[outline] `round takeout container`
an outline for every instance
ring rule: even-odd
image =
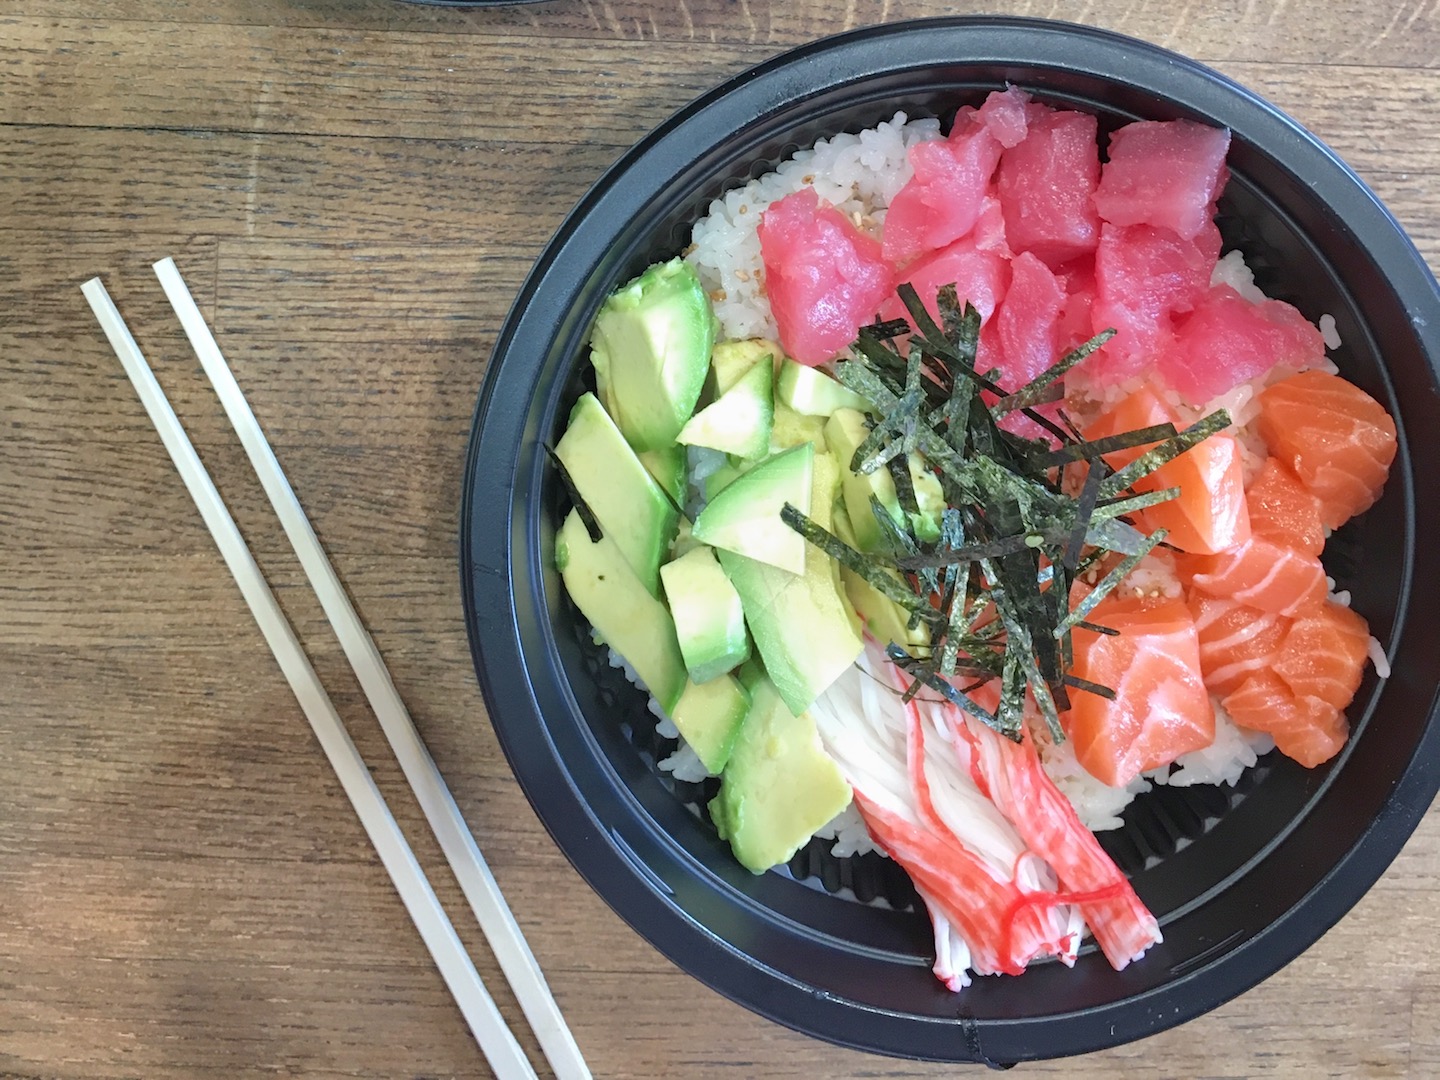
[[[824,39],[760,64],[688,105],[626,153],[580,201],[537,260],[499,334],[475,415],[462,508],[462,572],[466,621],[488,712],[523,789],[563,852],[614,909],[681,968],[761,1015],[829,1041],[889,1055],[994,1064],[1088,1052],[1143,1037],[1191,1019],[1255,985],[1306,949],[1355,904],[1395,857],[1440,788],[1437,694],[1440,623],[1406,616],[1412,599],[1440,596],[1440,499],[1416,499],[1416,472],[1440,470],[1440,393],[1440,294],[1422,258],[1375,196],[1329,149],[1265,101],[1204,66],[1143,42],[1071,24],[1006,18],[958,18],[891,24]],[[1227,250],[1240,247],[1265,292],[1296,304],[1312,321],[1331,313],[1344,344],[1335,355],[1344,375],[1386,404],[1400,429],[1400,449],[1382,501],[1329,540],[1324,561],[1389,653],[1395,674],[1383,683],[1370,670],[1349,712],[1355,734],[1339,757],[1312,771],[1271,753],[1233,788],[1156,789],[1130,806],[1124,828],[1100,837],[1162,924],[1165,941],[1120,973],[1089,945],[1073,969],[1040,961],[1020,977],[981,978],[957,995],[935,980],[929,922],[904,877],[877,856],[837,861],[816,841],[785,868],[755,877],[739,866],[703,812],[711,788],[675,782],[655,765],[668,751],[642,696],[603,660],[553,570],[553,538],[566,502],[541,446],[558,439],[572,402],[590,384],[587,333],[604,296],[653,262],[682,251],[709,202],[823,136],[870,127],[895,114],[949,116],[1011,82],[1050,104],[1095,112],[1104,132],[1135,119],[1189,118],[1232,129],[1231,178],[1218,217]]]

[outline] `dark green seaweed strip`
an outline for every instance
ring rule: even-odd
[[[1090,621],[1086,619],[1082,619],[1075,624],[1074,628],[1081,629],[1107,636],[1119,636],[1121,632],[1111,627],[1104,626]]]
[[[1131,525],[1121,520],[1092,520],[1086,536],[1086,543],[1096,547],[1122,554],[1131,555],[1142,550],[1146,543],[1146,535]]]
[[[1147,492],[1143,492],[1110,499],[1099,499],[1092,511],[1092,521],[1102,521],[1123,517],[1162,503],[1178,498],[1181,492],[1179,487],[1169,487]]]
[[[542,447],[556,469],[573,507],[577,512],[586,529],[592,543],[599,543],[604,536],[599,523],[588,504],[582,496],[564,464],[553,447],[547,444]],[[663,485],[657,485],[664,491]]]
[[[1173,424],[1167,423],[1136,429],[1097,439],[1069,444],[1032,459],[1029,463],[1032,467],[1044,469],[1085,460],[1094,460],[1108,454],[1147,445],[1176,437],[1178,433]]]
[[[1102,472],[1100,468],[1092,467],[1088,470],[1076,507],[1076,520],[1067,541],[1063,557],[1063,565],[1072,572],[1076,569],[1083,547],[1084,540],[1090,524],[1091,515],[1098,499]]]
[[[901,570],[913,571],[931,568],[944,568],[960,563],[978,559],[998,558],[1034,549],[1046,542],[1054,542],[1065,539],[1067,534],[1062,528],[1010,535],[988,542],[968,545],[957,549],[943,549],[896,558],[895,563]]]
[[[1169,531],[1161,528],[1147,538],[1147,545],[1143,551],[1126,557],[1101,579],[1092,592],[1081,600],[1055,630],[1057,637],[1086,618],[1103,599],[1110,594],[1135,567],[1141,559],[1163,541]]]
[[[861,339],[867,338],[877,341],[882,341],[907,335],[911,333],[911,327],[908,321],[902,318],[880,321],[860,328],[859,335]]]
[[[1064,375],[1115,336],[1116,329],[1108,328],[1066,354],[1052,366],[1041,373],[1024,386],[996,402],[991,408],[992,415],[997,418],[1015,410],[1041,403],[1043,394]]]
[[[991,727],[996,727],[997,718],[950,683],[924,667],[922,663],[899,646],[893,643],[886,648],[887,657],[916,682],[940,693],[944,698]]]
[[[1205,439],[1229,426],[1231,422],[1228,411],[1220,409],[1197,422],[1144,454],[1106,480],[1102,485],[1101,496],[1105,498],[1116,495]]]
[[[1001,678],[1001,693],[997,713],[998,729],[1018,742],[1023,722],[1026,681],[1024,666],[1016,650],[1007,650]]]
[[[787,502],[779,514],[783,522],[828,556],[857,573],[885,596],[908,610],[917,611],[932,611],[923,599],[898,580],[874,559],[854,549]]]
[[[1085,692],[1093,694],[1112,701],[1116,699],[1116,692],[1112,689],[1103,685],[1072,675],[1066,674],[1065,679],[1066,685]]]

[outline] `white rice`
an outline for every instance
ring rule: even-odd
[[[1322,314],[1318,322],[1318,327],[1326,348],[1332,351],[1339,349],[1342,343],[1336,326],[1336,322],[1333,316],[1327,313]]]
[[[1124,788],[1111,787],[1089,774],[1076,759],[1073,743],[1067,741],[1056,744],[1042,738],[1036,738],[1043,767],[1054,783],[1075,809],[1082,824],[1094,833],[1119,828],[1124,824],[1120,815],[1135,797],[1151,789],[1151,783],[1144,777],[1137,777]]]
[[[1216,728],[1214,741],[1208,747],[1179,756],[1172,766],[1149,773],[1148,778],[1158,785],[1181,787],[1203,784],[1235,786],[1244,771],[1255,764],[1259,756],[1274,749],[1274,740],[1267,734],[1249,731],[1236,725],[1217,699],[1212,697],[1215,712]]]
[[[874,852],[888,858],[887,853],[877,846],[870,835],[858,810],[852,803],[833,819],[814,833],[817,838],[834,841],[830,851],[833,856],[841,858]]]

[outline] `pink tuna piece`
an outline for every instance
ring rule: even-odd
[[[915,173],[893,199],[886,215],[883,233],[883,255],[893,265],[900,266],[922,253],[945,246],[970,232],[979,217],[992,175],[1000,158],[1001,146],[986,125],[962,111],[948,140],[919,143],[908,152]]]
[[[879,243],[863,234],[833,206],[821,204],[815,189],[807,187],[778,201],[765,210],[757,229],[766,276],[766,289],[786,355],[812,367],[839,355],[855,340],[860,327],[870,322],[892,289],[892,272],[882,256]]]
[[[1101,176],[1097,142],[1097,122],[1095,116],[1030,104],[1027,137],[1003,153],[997,173],[997,192],[1002,205],[1008,240],[1015,251],[1030,251],[1053,268],[1095,249],[1099,235],[1099,219],[1092,200]]]
[[[1002,299],[1009,284],[1010,267],[1004,252],[979,246],[980,235],[971,235],[919,259],[905,270],[897,284],[909,283],[914,287],[932,317],[939,318],[935,294],[946,284],[955,284],[962,308],[967,301],[975,306],[983,322],[987,323]],[[899,295],[892,294],[881,308],[882,318],[909,318]]]
[[[1292,305],[1272,298],[1254,304],[1225,284],[1211,288],[1191,314],[1179,323],[1172,343],[1159,360],[1159,375],[1189,403],[1199,405],[1278,366],[1297,369],[1316,365],[1324,360],[1324,344],[1320,332]]]
[[[1085,257],[1063,266],[1056,275],[1066,294],[1057,321],[1057,335],[1059,347],[1062,354],[1089,340],[1093,336],[1092,313],[1095,289],[1095,277],[1093,260]]]
[[[1117,382],[1147,368],[1167,346],[1175,316],[1190,311],[1205,296],[1220,249],[1219,232],[1210,222],[1191,240],[1183,240],[1171,230],[1143,225],[1124,227],[1107,224],[1103,227],[1095,262],[1096,290],[1091,319],[1094,334],[1113,327],[1117,335],[1085,363],[1088,374],[1098,379]]]
[[[1102,219],[1116,225],[1147,225],[1169,228],[1186,240],[1195,237],[1212,221],[1214,204],[1228,175],[1224,164],[1230,140],[1230,131],[1186,120],[1138,122],[1121,127],[1110,136],[1109,156],[1093,199]]]
[[[1066,295],[1056,276],[1032,253],[1019,254],[1011,263],[1011,282],[995,317],[1001,352],[1003,376],[997,381],[1004,389],[1012,391],[1036,377],[1058,360],[1057,323]]]
[[[1028,107],[1030,103],[1030,95],[1018,87],[1008,86],[1005,90],[992,92],[977,111],[977,117],[989,130],[1002,147],[1009,149],[1020,143],[1026,136],[1028,128]]]

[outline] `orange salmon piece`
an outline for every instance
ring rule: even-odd
[[[1245,496],[1240,448],[1233,435],[1220,431],[1135,483],[1136,492],[1149,492],[1174,487],[1181,491],[1178,497],[1140,512],[1141,526],[1146,532],[1166,528],[1168,543],[1184,552],[1212,555],[1244,541],[1250,534],[1249,512]],[[1083,435],[1091,440],[1168,422],[1180,426],[1176,412],[1148,386],[1141,386],[1090,425]],[[1149,446],[1106,454],[1106,462],[1117,470],[1138,458]]]
[[[1318,556],[1323,549],[1325,538],[1320,503],[1276,457],[1266,459],[1261,471],[1251,485],[1246,495],[1253,534],[1276,540],[1307,554]]]
[[[1297,697],[1282,678],[1270,671],[1259,671],[1248,677],[1238,689],[1223,699],[1222,705],[1236,723],[1246,728],[1271,733],[1280,751],[1307,768],[1312,768],[1328,760],[1340,751],[1348,735],[1348,723],[1340,710],[1319,698]]]
[[[1320,603],[1326,596],[1326,575],[1318,558],[1269,537],[1254,535],[1234,549],[1210,556],[1187,555],[1176,562],[1183,579],[1188,576],[1191,588],[1209,596],[1230,600],[1267,612],[1289,617]]]
[[[1395,423],[1383,406],[1362,390],[1338,376],[1311,369],[1275,383],[1259,395],[1258,429],[1270,452],[1281,461],[1320,502],[1322,523],[1333,529],[1373,505],[1384,487],[1397,447]]]
[[[1296,618],[1275,658],[1273,670],[1297,697],[1314,697],[1342,711],[1352,702],[1361,681],[1368,655],[1370,635],[1367,620],[1347,607],[1327,600],[1322,604]]]
[[[1214,711],[1201,674],[1199,647],[1194,622],[1184,601],[1172,598],[1118,601],[1107,598],[1093,613],[1094,622],[1120,631],[1117,635],[1104,635],[1078,628],[1074,631],[1073,675],[1114,689],[1115,700],[1075,690],[1064,722],[1079,762],[1091,775],[1112,786],[1123,786],[1141,772],[1170,764],[1178,755],[1210,745],[1215,733]]]
[[[1226,598],[1212,597],[1193,591],[1188,603],[1195,622],[1202,676],[1207,689],[1213,694],[1223,697],[1233,692],[1253,672],[1269,668],[1291,628],[1291,621],[1280,615],[1255,609]]]

